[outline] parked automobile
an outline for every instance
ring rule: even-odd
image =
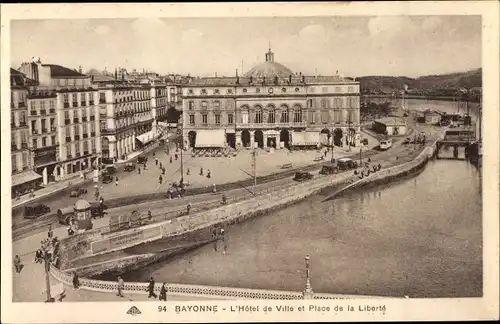
[[[125,166],[124,170],[127,172],[130,172],[135,170],[136,169],[136,165],[132,163],[127,163]]]
[[[137,160],[138,165],[139,164],[146,163],[148,159],[147,156],[139,156]]]
[[[83,188],[74,188],[70,193],[70,197],[78,197],[87,193],[87,189]]]
[[[301,182],[312,179],[313,177],[313,175],[311,173],[302,171],[298,171],[297,173],[296,171],[295,177],[292,179],[299,182]]]
[[[103,172],[102,175],[102,182],[105,184],[111,183],[114,179],[112,175],[106,172]]]
[[[330,175],[336,173],[337,169],[335,166],[331,165],[323,165],[322,168],[319,173],[323,175]]]
[[[351,158],[341,158],[336,160],[338,169],[341,170],[347,170],[357,168],[357,162],[353,161]]]
[[[114,174],[117,170],[117,168],[113,165],[107,165],[103,168],[103,172],[106,172],[110,174]]]
[[[392,139],[388,139],[386,140],[382,140],[380,143],[380,150],[387,150],[391,148],[392,146]]]
[[[24,208],[24,218],[29,219],[34,219],[47,213],[50,212],[50,208],[46,205],[42,204],[33,204],[31,205],[25,205]]]

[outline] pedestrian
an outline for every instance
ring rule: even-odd
[[[116,177],[115,180],[115,186],[118,186],[118,177]]]
[[[191,209],[191,205],[189,202],[186,208],[187,208],[187,214],[189,214]]]
[[[118,291],[117,296],[124,297],[122,293],[122,292],[124,288],[124,282],[121,276],[119,276],[118,279],[118,285],[117,287]]]
[[[73,288],[75,289],[79,289],[80,285],[79,278],[77,274],[75,273],[77,272],[73,272],[73,280],[72,278]]]
[[[74,233],[74,231],[71,225],[69,225],[67,230],[68,234],[68,236],[72,236]]]
[[[164,282],[161,287],[160,292],[159,299],[160,301],[164,300],[162,301],[167,301],[167,290],[166,283]]]
[[[327,150],[325,150],[324,155],[325,158],[327,154]]]
[[[199,175],[203,176],[204,174],[203,169],[201,166]]]
[[[141,168],[139,166],[138,171],[139,176],[141,173]]]
[[[152,214],[150,210],[148,212],[148,220],[150,221],[152,218]]]
[[[53,234],[52,225],[49,225],[48,238],[51,239],[53,238]]]
[[[163,166],[161,162],[159,162],[159,165],[160,169],[163,169]]]
[[[159,163],[157,158],[155,158],[155,165],[159,165],[157,164]]]
[[[20,273],[22,269],[22,266],[21,261],[19,255],[16,255],[14,259],[14,264],[16,271],[16,273]]]
[[[148,298],[152,298],[150,297],[156,298],[157,296],[154,292],[155,282],[152,276],[149,281],[148,290]]]
[[[159,183],[161,186],[162,182],[163,179],[161,175],[159,177]]]
[[[178,155],[176,152],[175,154],[174,157],[175,155],[175,160],[178,160]]]
[[[215,193],[216,193],[216,184],[213,184],[213,187],[212,192]]]
[[[41,258],[42,256],[41,251],[39,248],[35,253],[35,263],[41,263]]]
[[[164,166],[162,169],[162,175],[165,175],[166,169]]]
[[[169,160],[171,164],[173,161],[171,155]]]
[[[206,177],[208,178],[211,178],[211,172],[208,168],[207,175]]]
[[[369,156],[368,161],[370,164],[371,162],[371,158]]]
[[[155,152],[153,152],[153,157],[155,157]]]
[[[187,170],[186,175],[190,175],[190,169],[188,166]]]

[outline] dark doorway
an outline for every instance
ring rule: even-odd
[[[347,143],[351,145],[349,146],[355,146],[355,140],[356,130],[352,128],[351,127],[348,131],[347,141],[348,141]]]
[[[343,133],[342,129],[338,128],[337,127],[334,131],[334,145],[342,147],[343,145],[342,141]]]
[[[263,132],[260,130],[256,130],[254,136],[254,140],[257,144],[259,148],[263,148],[264,146]]]
[[[322,129],[320,133],[320,138],[322,142],[322,144],[326,145],[330,145],[330,139],[331,135],[329,130],[325,128],[326,129]],[[325,137],[325,135],[322,134],[326,134],[326,135]],[[326,137],[326,139],[324,138]]]
[[[284,142],[284,146],[289,149],[290,135],[289,130],[287,129],[282,129],[280,132],[280,142]]]
[[[250,145],[250,134],[248,130],[243,130],[241,134],[241,136],[243,147],[249,147]]]
[[[188,133],[189,147],[194,148],[195,146],[196,141],[196,137],[197,135],[195,131],[191,131]]]
[[[267,147],[277,148],[276,147],[276,137],[268,137],[267,140]]]
[[[227,133],[226,136],[226,141],[228,145],[232,148],[236,148],[236,141],[235,134],[233,133]]]

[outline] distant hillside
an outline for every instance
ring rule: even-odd
[[[369,76],[356,78],[360,81],[361,93],[380,94],[389,94],[403,90],[405,83],[408,87],[408,93],[434,95],[448,95],[452,92],[462,88],[468,89],[482,86],[482,69],[475,70],[461,73],[457,73],[438,75],[430,75],[417,78],[384,76]]]

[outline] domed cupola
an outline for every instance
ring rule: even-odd
[[[268,51],[265,55],[265,62],[262,63],[254,67],[244,74],[244,77],[248,78],[252,77],[255,79],[262,79],[265,77],[266,80],[274,80],[276,76],[280,79],[288,79],[290,75],[294,75],[293,71],[287,67],[279,63],[274,61],[274,54],[270,47]]]

